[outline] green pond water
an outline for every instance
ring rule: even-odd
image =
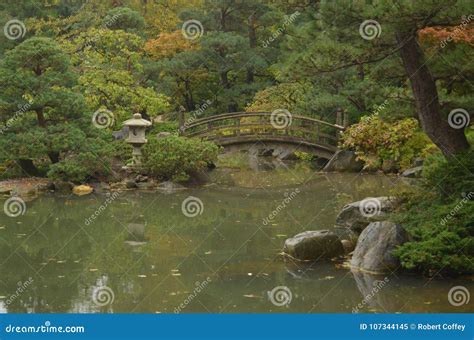
[[[26,202],[26,213],[15,218],[0,213],[0,313],[67,313],[71,312],[104,313],[242,313],[305,313],[350,312],[359,305],[359,312],[472,312],[472,303],[456,306],[449,303],[448,292],[452,287],[461,285],[472,291],[474,286],[471,278],[435,280],[397,274],[379,277],[352,272],[342,265],[333,263],[317,263],[310,266],[301,266],[283,260],[279,254],[286,238],[306,230],[331,229],[338,211],[345,203],[371,196],[386,195],[391,188],[400,184],[400,179],[383,175],[323,174],[299,164],[278,169],[242,170],[217,169],[210,173],[210,179],[204,186],[173,192],[124,192],[113,196],[97,193],[81,197],[51,194]],[[183,201],[189,202],[185,215],[182,210]]]

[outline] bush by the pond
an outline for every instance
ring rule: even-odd
[[[72,152],[68,155],[64,155],[63,159],[57,163],[50,165],[47,174],[48,178],[75,182],[78,183],[85,181],[91,178],[97,178],[104,177],[110,174],[111,170],[110,156],[112,155],[112,149],[109,142],[99,138],[88,139],[83,142],[92,144],[86,150],[78,151],[78,153]]]
[[[219,149],[217,145],[211,142],[175,136],[158,139],[150,139],[144,148],[144,165],[150,174],[162,179],[171,179],[175,181],[185,181],[189,179],[191,173],[201,170],[216,160]]]
[[[448,197],[458,195],[465,193],[474,192],[474,150],[470,150],[462,154],[456,155],[454,159],[447,161],[442,154],[438,153],[432,155],[425,160],[423,171],[424,183],[426,187],[436,191],[442,197]]]
[[[398,169],[403,170],[412,166],[413,160],[418,157],[427,155],[432,151],[436,149],[427,136],[420,130],[418,122],[413,118],[406,118],[393,123],[388,123],[384,121],[377,115],[373,115],[360,118],[360,122],[351,126],[341,134],[341,148],[352,150],[357,154],[358,158],[364,161],[366,169],[373,170],[381,168],[385,160],[393,162]]]
[[[398,248],[395,253],[400,259],[402,265],[405,269],[420,271],[429,275],[440,275],[445,274],[454,275],[474,273],[474,177],[471,172],[474,168],[474,153],[472,150],[465,154],[456,156],[456,160],[446,160],[442,155],[434,155],[427,159],[423,176],[424,183],[423,188],[417,188],[398,195],[402,200],[401,208],[394,217],[409,233],[412,240]]]

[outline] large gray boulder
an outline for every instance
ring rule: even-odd
[[[387,213],[391,211],[395,204],[395,199],[390,197],[375,197],[373,198],[369,197],[362,200],[345,205],[336,218],[336,226],[347,228],[354,232],[359,233],[371,222],[376,221],[380,221],[386,219]]]
[[[388,273],[395,270],[399,267],[399,260],[392,255],[392,251],[398,246],[407,241],[407,235],[404,229],[400,226],[394,223],[386,221],[380,222],[373,222],[368,225],[361,234],[359,238],[351,260],[351,267],[355,269],[377,274]]]
[[[360,172],[363,168],[364,164],[362,161],[358,160],[356,155],[354,152],[345,150],[338,150],[334,155],[329,161],[323,169],[323,171],[331,172],[335,171],[342,172]]]
[[[286,240],[284,247],[284,252],[297,259],[302,260],[312,260],[329,259],[344,254],[344,249],[342,244],[337,235],[330,231],[326,230],[320,230],[318,231],[306,231],[298,234],[293,237]]]

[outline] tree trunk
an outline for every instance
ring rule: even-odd
[[[257,45],[256,28],[256,22],[255,13],[254,13],[249,17],[248,22],[248,30],[249,46],[251,49],[255,49]],[[253,66],[249,66],[247,69],[247,73],[246,82],[249,83],[253,83],[254,81],[254,70]]]
[[[409,77],[415,101],[417,113],[424,131],[429,137],[440,149],[446,157],[450,157],[469,148],[469,144],[464,133],[464,129],[455,129],[450,126],[446,118],[442,116],[436,85],[434,80],[426,63],[423,52],[417,41],[416,33],[402,33],[398,32],[396,35],[397,42],[400,48],[400,53],[407,76]]]
[[[48,156],[53,164],[58,163],[60,159],[59,156],[60,156],[58,152],[51,152],[47,154],[49,155]]]
[[[230,87],[230,85],[227,74],[229,72],[225,71],[227,72],[222,72],[220,75],[221,81],[221,85],[224,87],[222,88],[229,89]]]
[[[36,111],[38,124],[40,127],[45,128],[46,126],[46,122],[43,111],[42,109],[37,109]]]
[[[196,109],[196,107],[194,101],[193,95],[191,87],[189,80],[185,80],[184,82],[185,88],[185,93],[186,91],[185,97],[187,109],[188,111],[192,111]]]
[[[31,159],[19,159],[18,162],[23,172],[30,176],[37,176],[39,175],[39,171],[38,170]]]

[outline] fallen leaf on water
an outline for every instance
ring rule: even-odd
[[[203,254],[208,255],[212,254],[212,251],[208,251]]]
[[[433,303],[432,301],[425,301],[424,304],[429,305]]]
[[[252,298],[259,298],[261,297],[253,294],[246,294],[242,296],[245,296],[243,297]]]
[[[94,268],[89,269],[90,272],[95,272],[99,270],[95,268]]]
[[[172,273],[172,276],[181,276],[181,273]]]
[[[327,276],[322,279],[323,280],[330,280],[336,278],[332,276]]]
[[[65,278],[65,276],[63,275],[59,275],[58,278]]]
[[[179,269],[172,269],[171,272],[179,272]]]
[[[145,278],[148,276],[146,275],[141,274],[137,276],[140,278]]]
[[[277,234],[276,237],[287,237],[287,235],[283,234]]]
[[[60,260],[55,263],[61,264],[66,263],[66,260]]]

